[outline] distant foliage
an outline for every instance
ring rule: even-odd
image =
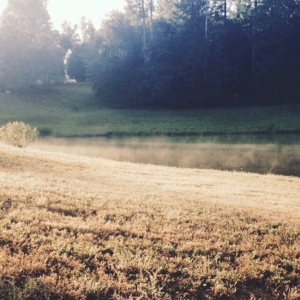
[[[10,122],[0,128],[0,139],[7,143],[8,143],[16,147],[20,147],[22,148],[33,142],[38,136],[39,134],[37,128],[36,128],[24,123],[25,122],[21,122],[15,121],[17,122]]]
[[[93,82],[99,101],[112,107],[131,108],[184,108],[230,106],[239,106],[298,103],[300,96],[299,56],[300,46],[300,11],[299,0],[272,0],[248,1],[216,0],[210,1],[196,0],[126,0],[125,13],[113,13],[104,20],[100,30],[93,35],[94,40],[89,42],[96,53],[92,60],[86,59],[87,73],[87,80]]]

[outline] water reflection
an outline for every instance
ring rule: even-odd
[[[167,139],[116,139],[94,138],[68,139],[49,138],[36,141],[30,148],[81,155],[106,158],[121,161],[149,164],[193,168],[211,169],[252,172],[264,174],[268,173],[288,175],[300,176],[300,144],[290,144],[292,145],[269,143],[231,143],[205,142],[178,142]]]

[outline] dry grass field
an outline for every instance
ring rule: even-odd
[[[30,149],[21,149],[0,145],[0,299],[66,299],[70,300],[115,299],[300,299],[300,178],[195,169],[185,169],[118,162],[97,158],[46,152]]]

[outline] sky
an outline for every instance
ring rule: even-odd
[[[125,0],[49,0],[48,9],[51,19],[54,28],[60,30],[61,28],[61,23],[66,20],[70,22],[80,24],[80,20],[82,16],[85,16],[87,20],[91,20],[97,29],[100,27],[101,21],[105,16],[108,13],[113,10],[122,10],[125,4]],[[0,0],[0,14],[7,5],[7,0]]]

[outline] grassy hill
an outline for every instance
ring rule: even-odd
[[[226,134],[263,135],[269,137],[277,133],[300,133],[300,105],[288,106],[246,108],[209,109],[201,110],[124,110],[110,109],[96,104],[91,88],[83,83],[74,85],[61,85],[48,88],[37,88],[20,92],[14,92],[10,94],[0,93],[0,125],[13,120],[23,121],[38,127],[42,135],[50,135],[59,137],[82,136],[154,136],[159,135],[181,137],[222,136]]]
[[[0,145],[0,299],[147,299],[300,299],[300,198],[300,178],[190,169],[184,169],[125,163],[83,156],[76,156],[25,149],[21,149]]]

